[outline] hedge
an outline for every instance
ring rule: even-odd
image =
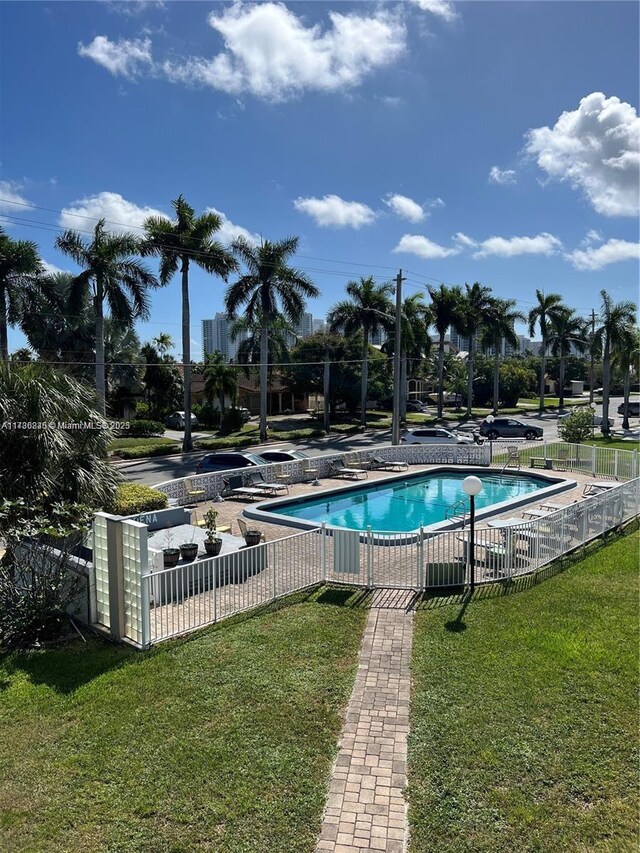
[[[197,448],[209,450],[235,449],[252,445],[258,443],[258,439],[256,435],[245,438],[235,437],[223,438],[200,439],[194,443]]]
[[[141,512],[164,509],[168,506],[168,496],[148,486],[139,484],[123,483],[118,486],[116,491],[114,512],[118,515],[130,515]]]
[[[125,459],[149,458],[151,457],[175,454],[181,451],[180,445],[176,444],[151,445],[153,446],[137,445],[132,447],[120,448],[116,452],[119,457]]]
[[[152,420],[132,420],[128,428],[118,432],[121,437],[151,437],[159,435],[163,435],[165,428],[161,422]]]

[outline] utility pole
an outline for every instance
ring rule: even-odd
[[[403,283],[402,269],[400,269],[396,278],[396,286],[395,293],[396,297],[395,314],[394,374],[393,405],[392,434],[392,445],[400,445],[400,401],[401,379],[401,351],[402,347],[401,336],[402,292],[402,281]]]
[[[589,403],[593,405],[594,397],[595,371],[595,356],[593,347],[595,334],[595,326],[596,314],[594,309],[591,310],[591,327],[590,350],[590,367],[589,380],[590,386],[589,399]]]

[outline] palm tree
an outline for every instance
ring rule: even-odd
[[[596,331],[595,337],[596,343],[602,347],[603,359],[603,409],[601,430],[604,436],[608,437],[610,433],[608,418],[609,409],[611,356],[614,351],[623,347],[628,339],[629,334],[636,322],[637,305],[631,301],[622,301],[614,304],[606,290],[601,290],[602,302],[600,316],[601,325]]]
[[[226,282],[229,274],[237,269],[237,262],[220,243],[212,240],[213,235],[221,228],[222,221],[219,215],[209,212],[196,217],[194,210],[181,195],[171,203],[176,214],[173,220],[162,217],[150,217],[145,223],[146,238],[144,250],[146,254],[154,254],[160,257],[160,283],[166,285],[179,270],[181,274],[182,304],[182,354],[184,385],[184,401],[185,423],[183,443],[183,451],[192,451],[191,424],[191,372],[189,270],[192,263],[209,273],[218,276]]]
[[[21,240],[12,240],[0,226],[0,361],[8,359],[8,325],[12,325],[21,319],[23,312],[22,308],[25,292],[33,288],[41,269],[41,263],[36,242]]]
[[[622,429],[629,430],[629,404],[631,371],[633,370],[637,379],[639,371],[640,363],[640,330],[637,326],[633,326],[625,331],[621,345],[615,350],[613,357],[616,362],[622,369],[624,394],[623,403],[623,414]]]
[[[109,399],[114,400],[118,395],[122,398],[129,398],[142,390],[142,379],[145,363],[141,351],[140,340],[136,331],[132,326],[120,322],[114,318],[108,316],[105,320],[105,356],[106,386]]]
[[[366,428],[366,406],[368,382],[369,335],[381,329],[391,329],[393,322],[393,308],[389,295],[394,289],[393,283],[389,282],[378,285],[372,276],[355,281],[350,281],[346,286],[346,291],[350,299],[339,302],[329,312],[327,319],[331,331],[341,331],[348,337],[361,331],[362,337],[361,407],[361,425]]]
[[[95,378],[99,412],[104,416],[106,407],[104,317],[104,302],[107,302],[112,317],[124,325],[131,325],[135,319],[148,319],[150,306],[147,290],[158,287],[157,280],[135,256],[141,253],[141,241],[132,234],[114,234],[105,230],[105,219],[100,219],[95,227],[92,239],[88,240],[76,231],[68,230],[56,239],[56,247],[84,270],[74,277],[70,286],[70,305],[72,309],[85,304],[88,292],[92,293],[95,316]]]
[[[564,381],[566,357],[571,354],[572,347],[582,354],[587,347],[585,335],[587,331],[584,320],[577,315],[573,309],[567,307],[552,316],[550,326],[550,331],[548,340],[551,346],[551,354],[560,359],[559,370],[559,409],[564,408]]]
[[[230,334],[232,342],[242,337],[237,347],[235,359],[243,368],[244,375],[248,376],[259,371],[261,360],[261,352],[262,324],[261,313],[258,309],[255,316],[251,319],[246,316],[239,317],[231,323]],[[290,358],[290,343],[296,337],[292,326],[285,317],[276,312],[270,319],[268,324],[269,358],[272,363],[281,364],[288,362]],[[257,366],[252,369],[251,365]]]
[[[429,285],[428,289],[431,300],[430,312],[432,324],[438,333],[439,338],[438,347],[438,419],[443,418],[444,368],[445,342],[445,336],[457,315],[458,305],[463,296],[460,287],[451,287],[441,284],[438,289]]]
[[[226,397],[230,397],[234,405],[236,399],[238,387],[234,369],[225,362],[224,357],[220,352],[207,353],[204,369],[204,387],[207,400],[211,403],[214,397],[218,397],[221,418],[224,412]]]
[[[518,337],[515,332],[514,328],[516,321],[525,322],[525,317],[522,312],[515,310],[516,300],[497,298],[493,298],[491,302],[486,320],[487,324],[482,333],[482,346],[486,348],[494,348],[493,414],[497,415],[500,396],[500,365],[503,342],[513,347],[518,346]]]
[[[430,308],[424,303],[423,294],[419,292],[404,299],[401,308],[401,375],[400,398],[400,420],[406,419],[407,383],[410,361],[412,370],[416,362],[421,363],[423,359],[427,358],[431,349],[431,339],[429,333],[429,325],[431,321]],[[395,326],[390,332],[386,341],[381,348],[386,354],[391,355],[395,353]]]
[[[536,293],[537,304],[529,312],[528,318],[529,324],[529,335],[534,336],[536,323],[539,327],[542,340],[540,351],[541,360],[540,373],[540,390],[539,413],[542,414],[544,407],[546,360],[548,341],[552,323],[565,308],[562,302],[562,295],[554,293],[546,294],[537,288]]]
[[[267,398],[270,325],[276,315],[283,314],[289,322],[296,323],[302,314],[307,299],[317,297],[320,291],[303,272],[289,266],[287,262],[297,251],[299,238],[291,236],[275,243],[264,239],[257,247],[241,236],[233,242],[232,249],[248,271],[226,291],[225,304],[227,313],[233,317],[241,306],[245,306],[245,315],[250,323],[261,322],[260,369],[260,438],[263,442],[267,437]]]
[[[465,284],[465,291],[457,305],[456,312],[453,324],[458,333],[469,340],[469,349],[467,363],[467,417],[471,417],[473,398],[474,364],[475,340],[479,331],[485,324],[491,315],[492,300],[490,287],[482,286],[478,281],[471,286]]]
[[[174,344],[173,340],[170,334],[166,332],[162,332],[152,339],[152,343],[157,350],[163,357],[169,350],[173,348]]]

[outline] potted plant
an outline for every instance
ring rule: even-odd
[[[172,547],[173,534],[169,529],[165,535],[165,548],[163,548],[164,562],[164,567],[167,568],[175,567],[180,559],[180,549]]]
[[[182,560],[188,560],[192,561],[196,559],[198,551],[198,543],[194,542],[195,527],[192,527],[190,539],[180,545],[180,552]]]
[[[206,537],[204,543],[207,555],[212,556],[218,556],[221,550],[222,544],[222,540],[217,534],[217,520],[218,512],[213,509],[209,509],[205,514],[204,518],[206,527]]]
[[[258,530],[254,529],[247,529],[244,534],[244,538],[247,546],[254,546],[260,544],[262,537],[262,532]]]

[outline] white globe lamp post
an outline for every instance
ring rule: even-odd
[[[475,497],[482,491],[482,481],[476,476],[472,475],[465,478],[462,485],[465,493],[469,496],[470,504],[470,537],[468,549],[470,578],[469,583],[471,592],[473,592],[475,587]]]

